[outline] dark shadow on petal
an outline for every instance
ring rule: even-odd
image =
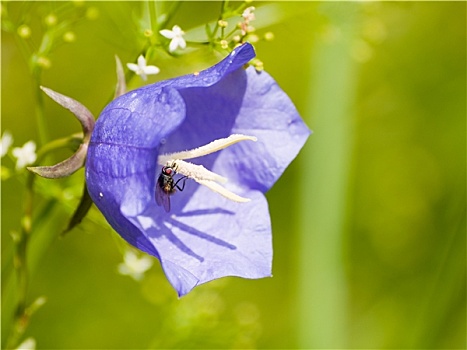
[[[204,258],[197,254],[186,245],[167,227],[164,222],[159,229],[152,227],[147,229],[146,232],[149,236],[154,237],[158,237],[165,236],[170,242],[184,253],[196,259],[201,262],[203,262]]]
[[[202,215],[222,214],[231,215],[235,215],[235,212],[220,208],[214,208],[210,209],[203,209],[193,210],[185,212],[179,213],[178,212],[177,217],[186,217]]]
[[[183,213],[173,209],[168,213],[164,211],[162,207],[154,205],[150,207],[142,214],[142,218],[136,220],[141,221],[143,217],[154,222],[151,226],[148,225],[143,229],[147,237],[157,240],[162,241],[166,238],[165,246],[154,242],[158,249],[168,249],[167,243],[174,246],[180,251],[196,259],[200,262],[203,262],[205,258],[196,253],[198,243],[192,239],[184,239],[182,234],[186,233],[202,240],[206,241],[210,244],[225,248],[232,250],[237,250],[236,246],[203,231],[188,224],[178,221],[177,217],[183,217],[187,218],[199,217],[203,218],[203,215],[219,215],[223,217],[228,218],[236,214],[234,211],[229,210],[218,207],[199,209],[195,209]],[[182,195],[180,193],[170,198],[178,197]],[[175,207],[181,210],[180,205],[175,204]],[[173,228],[177,228],[177,236],[174,232]],[[208,216],[205,220],[211,220]],[[201,241],[198,242],[204,246]]]
[[[232,250],[236,250],[237,248],[236,246],[229,243],[225,241],[213,236],[198,230],[193,227],[187,225],[171,218],[167,220],[171,224],[188,233],[194,235],[198,237],[206,240],[217,245],[225,247]]]

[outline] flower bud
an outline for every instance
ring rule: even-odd
[[[31,35],[31,29],[28,25],[24,24],[20,26],[19,26],[17,30],[18,35],[22,38],[25,39],[29,38]]]

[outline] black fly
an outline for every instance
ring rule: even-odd
[[[185,186],[186,175],[176,181],[173,178],[176,172],[172,167],[168,166],[164,166],[158,178],[156,188],[155,198],[158,205],[163,206],[166,212],[170,212],[170,195],[174,194],[176,191],[176,189],[182,192]],[[181,187],[177,184],[182,180],[184,180]]]

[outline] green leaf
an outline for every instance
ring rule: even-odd
[[[73,215],[66,229],[62,232],[62,236],[73,229],[76,226],[80,223],[87,214],[93,203],[91,198],[88,193],[86,184],[84,184],[83,193],[80,202]]]

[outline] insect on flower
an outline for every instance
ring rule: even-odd
[[[183,191],[185,183],[187,176],[182,177],[176,181],[172,178],[176,173],[173,167],[169,166],[163,166],[161,173],[158,178],[157,183],[155,196],[156,202],[159,206],[163,206],[166,212],[170,212],[170,195],[175,194],[176,190]],[[184,180],[181,187],[177,184],[182,180]]]

